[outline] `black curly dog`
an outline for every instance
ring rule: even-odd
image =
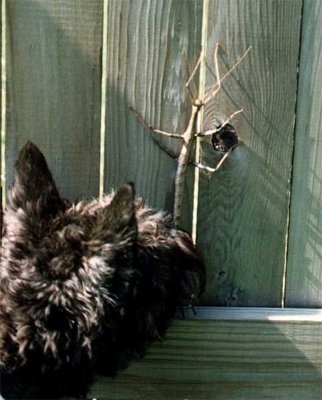
[[[205,287],[205,267],[201,254],[193,244],[188,234],[173,227],[169,216],[146,207],[141,198],[135,196],[133,184],[125,184],[118,191],[98,200],[73,204],[61,198],[43,155],[34,144],[28,142],[21,151],[16,164],[15,179],[4,215],[4,226],[0,270],[0,349],[1,393],[4,398],[53,398],[68,397],[85,398],[93,379],[94,371],[112,375],[118,370],[126,367],[131,359],[142,356],[147,343],[163,337],[177,307],[193,303]]]

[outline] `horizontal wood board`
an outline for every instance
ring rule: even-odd
[[[244,112],[231,121],[241,139],[241,143],[222,167],[211,179],[201,174],[198,213],[198,242],[205,254],[208,271],[208,289],[203,301],[208,305],[253,306],[280,306],[282,301],[285,266],[285,253],[287,237],[290,183],[292,164],[293,142],[297,88],[297,70],[301,21],[301,0],[290,0],[282,1],[276,0],[260,1],[244,0],[222,1],[208,1],[208,31],[206,43],[207,64],[213,65],[214,44],[220,41],[219,63],[222,77],[250,45],[251,51],[230,76],[223,81],[220,94],[206,107],[204,120],[205,128],[213,127],[223,122],[236,110],[244,108]],[[214,166],[220,157],[213,152],[209,143],[202,144],[204,158]],[[206,77],[207,85],[214,81],[213,75],[209,72]]]
[[[322,2],[313,0],[304,2],[302,29],[301,50],[299,73],[299,81],[295,149],[293,171],[288,258],[286,282],[286,306],[297,307],[322,307],[322,178],[322,100],[320,89],[322,78],[322,61],[321,57],[322,37]]]
[[[91,397],[114,400],[135,400],[144,399],[167,400],[246,399],[312,399],[320,400],[322,396],[322,322],[317,323],[246,321],[215,321],[177,320],[171,327],[164,342],[153,344],[144,359],[132,363],[128,369],[114,378],[99,377],[91,393]]]
[[[84,2],[76,0],[22,0],[11,0],[6,2],[7,6],[7,64],[8,80],[6,150],[7,183],[12,184],[13,167],[17,152],[28,139],[34,141],[44,153],[56,179],[62,195],[72,199],[97,195],[99,182],[99,154],[101,67],[102,25],[102,8],[103,0],[95,0]]]

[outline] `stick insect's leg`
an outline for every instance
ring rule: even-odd
[[[212,174],[219,170],[220,168],[226,160],[232,151],[236,146],[234,146],[225,153],[218,163],[214,168],[207,166],[203,164],[192,161],[190,161],[191,164],[200,169]]]
[[[185,54],[185,57],[184,57],[187,70],[188,74],[189,74],[189,78],[186,84],[185,83],[185,87],[188,93],[191,102],[194,102],[195,97],[193,93],[194,92],[198,92],[198,89],[195,83],[191,78],[192,74],[191,67],[187,58]],[[193,84],[193,91],[190,87],[190,83],[192,82]],[[199,63],[200,65],[199,58],[196,65]],[[194,70],[196,67],[196,66],[192,69]]]
[[[153,126],[146,123],[144,119],[141,114],[140,114],[131,106],[129,106],[129,108],[134,114],[138,121],[147,129],[152,132],[157,133],[164,136],[175,138],[183,140],[183,136],[180,134],[168,132],[161,130],[153,128]]]
[[[209,173],[213,173],[214,172],[214,168],[212,168],[201,163],[197,162],[191,160],[190,163],[192,165],[195,167],[200,169],[201,170],[205,171]]]
[[[217,80],[216,84],[212,86],[209,90],[210,93],[206,94],[203,100],[203,103],[206,104],[214,97],[215,97],[220,90],[221,88],[221,81],[219,65],[218,58],[218,54],[220,45],[218,41],[215,46],[214,57],[215,75]]]
[[[145,128],[154,133],[157,133],[161,135],[178,139],[182,139],[182,135],[173,133],[166,132],[161,130],[155,129],[150,125],[147,124],[139,113],[130,106],[129,105],[129,109],[135,114],[135,116],[137,119]],[[154,135],[152,135],[152,137],[154,141],[162,151],[163,151],[169,156],[174,159],[177,159],[178,155],[169,147],[163,144],[162,142],[158,141]]]
[[[201,61],[204,56],[204,50],[202,49],[200,53],[200,55],[195,65],[191,74],[185,85],[186,88],[192,101],[194,102],[195,100],[195,98],[192,93],[190,88],[190,84],[192,81],[200,65]]]
[[[221,80],[219,67],[218,58],[218,53],[220,45],[217,41],[214,53],[214,58],[215,72],[217,81],[218,89],[217,88],[218,92],[221,88]]]
[[[212,87],[216,88],[213,93],[209,93],[205,96],[204,100],[204,104],[206,104],[214,97],[215,97],[219,90],[222,82],[226,78],[234,71],[241,62],[247,55],[251,49],[251,46],[247,48],[247,49],[238,59],[235,63],[220,79],[217,84]],[[216,53],[217,47],[216,47],[214,56],[215,60],[215,67],[217,62],[217,66],[216,69],[218,66],[218,57],[217,59],[218,52],[218,50],[216,55]],[[208,91],[211,92],[211,90]],[[217,75],[217,70],[216,73]]]
[[[166,153],[169,157],[176,160],[178,158],[178,154],[173,150],[169,147],[165,145],[161,142],[157,140],[158,139],[153,136],[152,136],[154,141],[160,149]]]
[[[244,110],[243,108],[234,112],[221,124],[219,128],[209,130],[202,132],[196,133],[195,136],[198,137],[203,137],[212,135],[218,132],[226,125],[237,115],[243,112]]]

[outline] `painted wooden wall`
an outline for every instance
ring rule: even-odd
[[[59,1],[43,0],[8,0],[7,5],[7,118],[6,141],[6,161],[7,183],[11,183],[14,161],[19,149],[28,139],[33,141],[42,149],[53,171],[62,195],[73,198],[92,196],[98,194],[99,176],[101,88],[102,10],[103,0],[94,0],[81,2],[77,0]]]
[[[322,209],[321,205],[322,191],[322,126],[321,121],[322,99],[318,89],[322,78],[322,30],[321,26],[322,16],[322,3],[318,1],[304,2],[303,13],[301,43],[301,54],[299,68],[299,78],[297,108],[297,121],[295,133],[295,142],[292,184],[288,265],[286,280],[286,305],[296,307],[306,305],[321,307],[322,301],[322,267],[321,263],[322,249]]]
[[[233,121],[242,142],[217,174],[210,179],[200,173],[199,184],[197,236],[207,262],[209,282],[203,303],[209,305],[322,307],[322,214],[321,167],[322,159],[320,82],[322,69],[320,60],[322,7],[319,0],[304,1],[300,0],[87,0],[6,0],[7,99],[5,147],[6,186],[12,183],[14,161],[19,149],[27,139],[33,140],[44,152],[53,171],[62,195],[74,199],[98,196],[100,181],[106,191],[128,180],[134,181],[138,192],[153,206],[171,210],[173,203],[173,180],[176,166],[174,161],[160,150],[151,136],[135,119],[128,106],[134,106],[153,126],[170,131],[183,131],[189,117],[189,98],[184,86],[189,74],[187,63],[193,64],[204,46],[207,62],[211,66],[215,42],[220,41],[219,65],[223,74],[235,61],[251,45],[250,53],[223,84],[220,94],[205,110],[202,127],[212,127],[241,106],[246,110]],[[191,229],[192,196],[194,185],[194,169],[190,166],[187,176],[183,227]],[[218,157],[206,142],[201,144],[203,158],[214,165]],[[215,79],[205,67],[206,86]],[[160,139],[170,145],[175,151],[177,143],[172,139]]]

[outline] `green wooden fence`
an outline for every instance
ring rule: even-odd
[[[128,107],[133,106],[155,127],[170,131],[182,132],[189,118],[190,102],[185,86],[189,73],[186,62],[195,63],[203,46],[207,58],[196,80],[196,86],[208,85],[213,78],[205,64],[211,65],[215,43],[221,43],[219,62],[223,74],[250,45],[252,51],[225,81],[219,94],[205,110],[202,127],[207,128],[225,119],[234,111],[242,107],[246,110],[232,121],[242,141],[219,171],[210,179],[201,172],[196,182],[194,167],[189,167],[186,181],[183,225],[187,230],[192,228],[192,208],[198,206],[197,240],[206,257],[209,283],[201,304],[209,306],[274,307],[322,307],[322,157],[321,88],[322,1],[316,0],[2,0],[5,12],[2,47],[5,65],[2,69],[2,84],[6,79],[2,124],[3,184],[6,188],[12,182],[13,166],[19,148],[30,138],[45,154],[63,196],[73,199],[95,196],[130,180],[135,182],[136,189],[152,206],[172,211],[175,162],[157,146],[150,133],[138,123]],[[320,398],[322,362],[313,357],[317,344],[306,358],[315,372],[311,377],[316,385],[309,398]],[[218,157],[206,141],[200,145],[202,156],[214,164]],[[115,393],[113,398],[152,398],[154,388],[146,397],[132,397],[137,383],[130,380],[130,392]],[[246,391],[228,395],[227,399],[258,398]],[[291,326],[287,337],[301,342],[301,334],[309,341],[307,334],[293,331]],[[176,149],[177,143],[172,139],[161,138],[162,142]],[[322,337],[322,326],[320,322],[311,332]],[[203,329],[198,325],[195,338],[202,340]],[[193,201],[193,193],[198,183],[199,197]],[[267,336],[274,336],[270,326],[265,326]],[[176,398],[186,398],[183,389]],[[236,387],[240,374],[234,372]],[[191,398],[205,398],[191,392]],[[170,399],[169,392],[163,395],[159,397]],[[183,345],[182,331],[178,340]],[[250,371],[257,366],[249,363]],[[244,358],[238,353],[238,363]],[[219,353],[213,352],[213,361]],[[201,376],[199,383],[206,384]]]
[[[259,306],[279,306],[318,307],[322,305],[321,222],[322,217],[319,156],[321,152],[319,84],[322,71],[319,67],[322,10],[319,0],[258,0],[175,0],[161,1],[97,0],[87,1],[7,0],[6,57],[7,81],[7,114],[5,132],[5,181],[11,183],[14,160],[18,150],[28,138],[35,141],[46,155],[63,195],[73,199],[98,195],[100,182],[106,191],[128,180],[134,180],[138,192],[153,206],[172,210],[175,162],[156,145],[151,136],[135,119],[127,105],[133,105],[152,125],[168,130],[183,131],[189,116],[189,98],[184,85],[188,77],[187,59],[193,64],[204,46],[208,64],[211,65],[215,42],[221,42],[220,67],[224,73],[249,45],[252,51],[225,82],[219,95],[205,112],[209,117],[203,125],[225,118],[238,108],[245,108],[244,113],[233,121],[243,142],[235,151],[220,171],[210,179],[200,173],[197,229],[198,241],[206,256],[210,281],[203,303],[210,305]],[[194,172],[192,166],[188,172],[183,226],[191,228],[192,202]],[[205,157],[209,152],[209,143],[201,145]],[[207,72],[206,85],[213,78]],[[219,157],[212,152],[213,163]]]

